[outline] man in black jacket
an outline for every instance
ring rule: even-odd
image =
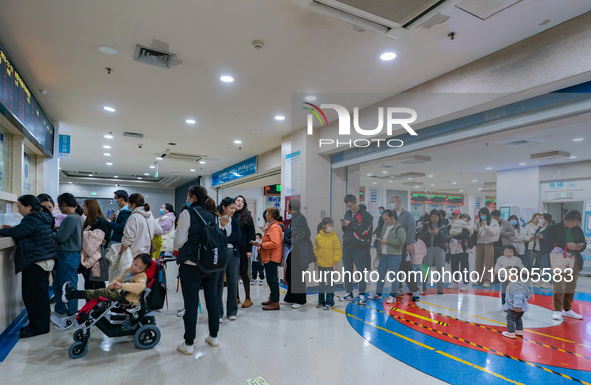
[[[349,301],[354,299],[353,292],[352,277],[354,270],[354,265],[361,272],[363,277],[359,283],[359,298],[361,305],[366,303],[365,293],[367,284],[365,277],[368,266],[366,264],[366,249],[371,242],[372,234],[372,227],[373,217],[367,212],[360,208],[354,195],[349,194],[344,199],[345,205],[347,209],[344,219],[340,219],[343,233],[343,263],[346,275],[344,280],[347,294],[339,300],[342,302]]]
[[[567,272],[563,273],[560,280],[554,280],[553,289],[553,302],[555,311],[552,317],[555,320],[561,320],[562,317],[568,317],[581,320],[583,317],[572,310],[572,303],[579,274],[583,267],[584,262],[581,252],[585,250],[587,245],[583,231],[578,225],[582,222],[582,216],[580,212],[575,209],[566,213],[563,221],[548,227],[543,246],[550,252],[556,247],[566,251],[571,254],[574,260],[571,267],[571,275]],[[542,279],[547,279],[542,274]]]
[[[122,239],[125,226],[128,219],[131,215],[131,211],[129,207],[128,200],[128,193],[124,190],[118,190],[114,192],[114,200],[118,203],[119,209],[118,213],[113,213],[109,218],[112,232],[111,239],[111,244],[120,243]]]

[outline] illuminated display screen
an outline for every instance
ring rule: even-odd
[[[463,196],[457,196],[429,194],[417,194],[413,193],[411,196],[411,203],[439,204],[459,205],[463,205]]]
[[[276,185],[272,185],[266,186],[264,188],[264,195],[281,195],[281,184],[274,184]]]
[[[0,69],[1,73],[0,82],[0,113],[3,115],[43,152],[49,156],[53,156],[54,128],[53,126],[35,99],[17,71],[11,63],[2,45],[0,45]]]

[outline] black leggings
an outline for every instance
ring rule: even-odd
[[[247,256],[246,257],[246,252],[241,250],[240,253],[240,267],[239,272],[241,280],[242,279],[245,292],[245,299],[250,299],[250,278],[248,274],[248,266],[249,260]]]

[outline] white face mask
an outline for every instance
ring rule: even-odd
[[[324,230],[328,233],[334,232],[333,231],[333,227],[328,227]]]
[[[544,225],[545,221],[542,219],[539,220],[539,225]]]
[[[397,204],[395,203],[391,203],[390,202],[389,207],[391,210],[395,210],[397,208]]]

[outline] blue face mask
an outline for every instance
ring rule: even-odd
[[[189,202],[187,199],[186,203],[187,207],[190,207],[192,203],[193,202]]]
[[[159,211],[160,215],[164,215],[165,214],[163,209],[160,209]]]
[[[480,218],[482,221],[486,221],[487,220],[487,216],[480,216]]]
[[[511,225],[515,226],[519,223],[515,220],[512,220],[510,221]]]
[[[383,211],[379,211],[379,215],[382,215],[383,213]]]

